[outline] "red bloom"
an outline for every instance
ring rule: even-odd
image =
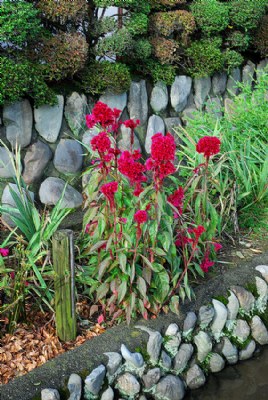
[[[92,111],[92,115],[86,115],[86,123],[89,129],[90,128],[91,128],[98,123],[104,128],[107,128],[115,123],[121,112],[120,110],[116,109],[112,109],[105,104],[99,101],[95,105]]]
[[[216,252],[220,250],[221,250],[222,246],[221,244],[214,242],[213,245]]]
[[[106,132],[100,132],[100,133],[92,138],[90,142],[91,146],[93,151],[97,151],[100,153],[105,153],[105,152],[110,150],[111,144],[111,142]]]
[[[220,150],[221,141],[217,137],[211,136],[205,136],[200,139],[199,140],[196,146],[196,151],[199,153],[203,153],[206,158],[208,158],[213,155],[218,154]]]
[[[138,223],[138,225],[139,225],[146,222],[148,218],[147,212],[144,210],[138,210],[134,215],[134,221]]]
[[[132,119],[130,119],[125,121],[124,120],[123,125],[126,127],[132,129],[130,130],[134,130],[139,124],[140,122],[141,121],[137,119],[136,121]]]
[[[152,136],[151,155],[152,159],[155,161],[161,161],[174,160],[175,156],[176,146],[175,141],[173,137],[170,133],[167,133],[166,136],[165,136],[160,133],[156,133],[156,134]]]
[[[201,262],[200,266],[203,272],[207,273],[210,267],[214,266],[215,263],[214,262],[209,260],[208,256],[205,256],[204,260]]]
[[[121,217],[120,216],[119,221],[120,223],[125,224],[127,223],[127,218]]]
[[[8,256],[9,252],[9,249],[7,248],[0,248],[0,254],[3,258],[4,257]]]
[[[183,209],[184,191],[182,187],[179,187],[174,193],[169,196],[168,196],[167,200],[175,207],[178,209],[178,213],[174,213],[174,218],[178,218],[182,213]]]
[[[118,182],[112,181],[114,182],[110,182],[101,186],[100,189],[101,193],[103,193],[108,200],[112,211],[115,207],[114,196],[118,189]]]
[[[130,180],[131,185],[136,185],[146,181],[147,180],[145,176],[144,177],[144,173],[146,169],[141,163],[137,162],[137,158],[140,158],[140,152],[137,151],[133,156],[129,151],[123,151],[119,159],[118,160],[118,170]],[[137,189],[141,190],[141,184]]]

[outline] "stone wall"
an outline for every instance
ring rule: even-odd
[[[85,95],[73,92],[68,98],[58,95],[58,104],[54,106],[45,105],[38,108],[33,108],[27,99],[3,107],[0,111],[0,138],[3,142],[0,146],[0,194],[3,203],[12,204],[8,183],[13,181],[14,171],[10,157],[14,156],[14,149],[16,145],[20,146],[22,159],[21,165],[23,178],[35,195],[43,204],[50,205],[55,204],[60,197],[66,182],[68,182],[62,205],[68,207],[78,207],[82,204],[81,185],[81,172],[86,166],[85,150],[83,143],[89,145],[90,140],[96,133],[95,129],[87,130],[85,123],[85,115],[90,112],[94,104],[92,99],[87,99]],[[173,128],[177,126],[186,124],[186,118],[194,118],[194,111],[203,109],[214,114],[216,118],[220,118],[224,110],[228,111],[232,102],[231,98],[239,92],[235,83],[241,81],[252,85],[254,80],[268,64],[268,57],[256,65],[250,61],[241,69],[237,68],[228,75],[224,72],[218,73],[213,76],[194,80],[186,76],[176,76],[175,80],[171,87],[167,87],[163,82],[159,82],[152,86],[144,80],[132,82],[129,92],[118,95],[106,94],[100,97],[100,101],[122,110],[121,120],[132,118],[140,120],[140,125],[136,130],[135,142],[134,146],[145,153],[150,154],[151,138],[155,132],[169,132],[174,133]],[[129,140],[129,129],[122,126],[119,146],[121,150],[127,149]],[[10,150],[5,149],[4,142]]]

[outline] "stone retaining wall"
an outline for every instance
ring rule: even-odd
[[[93,104],[92,99],[87,99],[85,95],[74,92],[68,97],[58,96],[58,104],[54,106],[43,106],[33,109],[30,103],[27,99],[3,107],[0,111],[0,139],[11,149],[19,145],[22,150],[22,176],[36,197],[44,204],[51,205],[56,203],[60,197],[65,183],[69,182],[64,197],[63,205],[69,207],[78,207],[82,204],[81,185],[81,173],[86,163],[84,155],[85,150],[81,143],[89,144],[96,131],[87,129],[85,125],[85,115],[91,111]],[[146,154],[150,153],[151,139],[152,135],[157,132],[173,132],[173,128],[186,123],[186,118],[192,118],[194,111],[204,109],[219,118],[224,110],[228,111],[232,102],[231,98],[238,93],[235,82],[253,83],[253,79],[257,77],[268,64],[268,57],[257,65],[249,61],[242,69],[236,68],[228,75],[224,72],[218,73],[213,76],[194,80],[186,76],[177,76],[171,87],[167,87],[163,82],[156,83],[153,87],[144,80],[132,82],[129,92],[118,95],[106,94],[100,97],[100,101],[122,110],[121,119],[125,120],[129,118],[140,119],[140,125],[136,130],[135,147],[140,149]],[[11,153],[0,143],[0,195],[3,203],[12,204],[9,188],[6,183],[12,182],[14,171],[10,158]],[[129,129],[122,126],[119,146],[122,150],[128,148]]]

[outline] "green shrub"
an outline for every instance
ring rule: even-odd
[[[82,19],[86,15],[87,9],[87,0],[78,0],[70,2],[69,0],[61,0],[57,2],[49,0],[38,0],[37,6],[44,15],[48,19],[55,22],[63,24],[71,19],[77,21]]]
[[[107,61],[99,62],[96,61],[90,65],[81,72],[78,75],[81,81],[81,87],[86,93],[94,95],[101,94],[105,91],[108,90],[114,93],[121,93],[126,91],[130,88],[131,78],[130,73],[128,68],[125,64],[119,63],[111,63]]]
[[[150,42],[153,48],[153,54],[156,59],[161,63],[166,64],[171,64],[178,63],[179,59],[179,49],[180,47],[178,42],[172,39],[168,39],[163,37],[152,37],[151,39],[150,37]]]
[[[102,8],[112,6],[125,8],[123,9],[131,9],[136,11],[134,12],[140,12],[148,14],[149,13],[151,8],[150,3],[150,1],[142,0],[93,0],[94,4],[98,7]]]
[[[231,0],[230,5],[230,12],[231,24],[237,27],[244,29],[245,31],[255,29],[258,25],[261,19],[264,15],[268,4],[267,0]]]
[[[227,49],[223,54],[224,58],[224,63],[225,69],[229,72],[234,68],[238,67],[243,63],[244,59],[242,55],[236,51]]]
[[[229,47],[238,51],[244,51],[249,47],[250,41],[250,37],[249,35],[237,30],[232,32],[227,36],[227,40],[226,44],[228,48]]]
[[[122,29],[119,29],[111,35],[106,36],[100,39],[95,49],[96,56],[102,57],[106,56],[107,57],[113,58],[116,56],[122,57],[127,55],[127,54],[131,53],[134,44],[132,35],[130,33],[124,26]]]
[[[144,60],[148,59],[151,55],[152,51],[152,46],[150,42],[146,39],[140,39],[136,41],[135,40],[133,51],[133,56],[134,60],[135,58],[139,60]]]
[[[141,35],[146,33],[148,28],[148,17],[146,14],[140,13],[133,13],[131,16],[124,24],[128,31],[133,35]]]
[[[197,0],[192,3],[191,8],[194,17],[197,24],[204,34],[211,35],[223,31],[228,26],[229,20],[229,9],[227,5],[216,0]]]
[[[172,85],[175,79],[176,73],[176,71],[174,67],[170,65],[165,64],[161,64],[159,63],[154,61],[150,61],[150,63],[148,63],[149,72],[152,77],[154,82],[156,83],[158,81],[162,81],[168,85]]]
[[[255,39],[255,41],[254,41],[258,51],[265,57],[268,57],[268,15],[265,15],[261,21],[261,22],[256,32]]]
[[[185,51],[186,55],[189,59],[189,63],[187,67],[188,72],[193,76],[198,78],[211,75],[215,72],[219,71],[223,68],[224,62],[223,55],[220,48],[221,44],[221,38],[216,38],[214,39],[205,39],[198,41],[192,43],[190,47]]]

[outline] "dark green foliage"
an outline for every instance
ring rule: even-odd
[[[167,85],[171,85],[174,81],[176,74],[176,70],[174,66],[169,65],[165,64],[161,64],[155,61],[149,61],[146,66],[148,69],[148,74],[152,76],[154,82],[161,81],[165,82]]]
[[[229,20],[229,9],[228,5],[217,0],[197,0],[192,3],[191,8],[193,15],[198,26],[205,35],[211,35],[223,31],[228,26]]]
[[[133,13],[130,18],[126,21],[124,23],[125,26],[130,33],[130,34],[135,35],[140,35],[145,34],[147,33],[148,25],[148,17],[146,14],[140,13]]]
[[[242,64],[244,59],[242,55],[238,52],[234,50],[230,50],[228,49],[223,53],[224,59],[224,63],[225,69],[229,72],[234,68],[238,67]]]
[[[244,51],[249,47],[250,41],[250,37],[249,35],[237,30],[236,31],[232,31],[227,37],[226,43],[227,47],[229,47],[238,51]]]
[[[256,32],[255,40],[255,44],[257,48],[258,51],[265,57],[267,57],[268,55],[268,15],[265,15],[261,21],[259,26]]]
[[[134,43],[133,52],[133,58],[144,61],[150,57],[152,53],[152,47],[150,43],[147,39],[139,39]]]
[[[231,0],[230,5],[230,12],[231,24],[242,29],[246,31],[253,29],[257,27],[261,19],[264,15],[268,5],[268,0]]]
[[[127,66],[121,63],[111,63],[107,61],[97,62],[93,63],[78,75],[81,81],[81,87],[85,92],[93,95],[102,94],[106,89],[114,93],[121,93],[128,90],[131,82],[131,78],[129,70]]]

